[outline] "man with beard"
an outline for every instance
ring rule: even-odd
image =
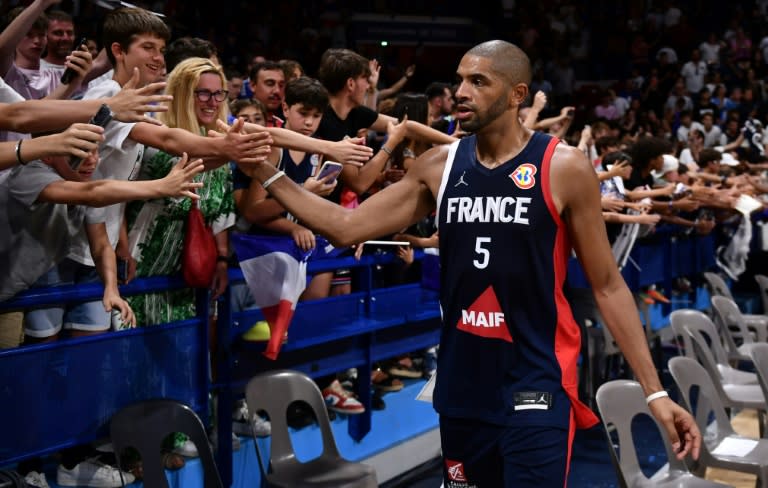
[[[46,55],[41,59],[40,66],[43,68],[50,68],[57,69],[62,75],[66,67],[65,65],[67,57],[73,49],[75,41],[74,25],[72,17],[68,13],[58,10],[54,10],[47,13],[48,21]]]
[[[371,196],[354,210],[344,209],[303,190],[271,165],[261,164],[254,172],[257,179],[291,214],[340,247],[401,230],[436,209],[440,235],[442,331],[434,405],[440,415],[445,487],[529,487],[565,485],[575,428],[596,425],[598,418],[578,400],[576,377],[581,335],[562,291],[572,243],[590,282],[604,320],[624,353],[646,395],[650,411],[664,427],[678,458],[698,454],[702,438],[691,415],[671,400],[663,390],[649,352],[642,327],[633,298],[613,260],[600,210],[600,196],[595,172],[584,154],[547,135],[523,128],[517,112],[527,96],[531,75],[530,60],[518,47],[503,41],[488,41],[467,51],[458,67],[457,116],[463,129],[474,134],[448,146],[435,147],[422,155],[400,181]]]

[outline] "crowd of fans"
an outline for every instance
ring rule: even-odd
[[[434,145],[450,143],[466,135],[453,115],[455,101],[450,78],[433,79],[414,64],[400,65],[398,75],[385,83],[380,65],[343,45],[327,49],[278,52],[264,45],[244,62],[242,51],[233,51],[230,40],[174,36],[163,18],[140,8],[102,12],[101,37],[76,46],[77,19],[54,7],[62,0],[37,0],[9,12],[0,41],[0,226],[7,230],[0,240],[0,302],[34,286],[104,282],[103,301],[0,314],[0,347],[7,348],[118,329],[169,322],[194,316],[194,300],[189,290],[141,295],[122,300],[117,285],[139,277],[180,273],[186,216],[197,205],[215,235],[218,258],[210,288],[213,301],[227,288],[227,268],[235,265],[228,241],[231,232],[288,236],[304,251],[316,246],[315,234],[285,211],[250,174],[255,163],[273,164],[306,189],[350,208],[400,179],[419,156]],[[623,266],[635,240],[650,235],[661,222],[682,232],[704,235],[723,228],[717,239],[728,249],[735,229],[744,227],[768,190],[765,122],[768,111],[768,39],[741,18],[695,42],[679,33],[686,30],[686,17],[670,3],[631,24],[634,35],[619,81],[587,84],[575,91],[577,73],[583,73],[590,35],[572,5],[564,2],[540,25],[523,18],[514,38],[536,60],[528,105],[519,111],[526,128],[548,132],[577,147],[592,161],[601,187],[603,211],[618,265]],[[86,477],[100,477],[102,486],[118,486],[134,476],[87,460],[79,450],[64,457],[58,471],[59,485],[78,486]],[[389,238],[411,243],[396,250],[403,263],[382,277],[389,283],[412,279],[413,247],[438,247],[433,217]],[[382,392],[403,388],[395,377],[418,377],[417,364],[434,371],[434,349],[420,360],[396,358],[373,373]],[[313,275],[302,299],[317,299],[351,292],[355,285],[349,269]],[[364,409],[337,378],[328,378],[324,393],[330,409],[351,415]],[[735,250],[722,257],[728,272],[738,277],[747,258]],[[319,168],[328,160],[346,163],[340,174],[318,177]],[[254,306],[246,288],[234,289],[237,310]],[[269,327],[262,322],[246,334],[249,339],[268,339]],[[169,452],[192,453],[182,438],[169,441]],[[47,486],[31,464],[25,471],[34,486]],[[548,51],[543,36],[568,47],[556,55]],[[168,456],[166,466],[179,468],[184,459]]]

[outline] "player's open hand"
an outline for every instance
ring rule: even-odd
[[[702,440],[700,431],[692,415],[687,411],[667,397],[663,397],[650,402],[649,407],[651,412],[660,423],[665,430],[668,436],[673,450],[676,454],[677,459],[683,460],[690,453],[694,459],[698,459]]]

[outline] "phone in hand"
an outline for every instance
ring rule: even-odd
[[[318,172],[316,176],[315,176],[317,180],[321,180],[329,176],[331,176],[326,182],[330,184],[336,181],[337,176],[339,175],[342,170],[343,166],[342,164],[337,162],[331,161],[325,161]]]
[[[67,68],[62,75],[60,81],[63,84],[69,84],[76,75],[76,71],[71,68]],[[81,37],[79,41],[73,46],[73,51],[80,50],[82,45],[87,45],[87,37]]]
[[[103,128],[107,125],[112,118],[112,112],[108,105],[102,104],[97,112],[89,121],[90,124],[97,125]],[[71,157],[70,162],[70,167],[76,172],[82,162],[82,158]]]

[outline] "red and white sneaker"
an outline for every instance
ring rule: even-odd
[[[322,393],[328,409],[332,410],[338,413],[347,414],[362,414],[365,410],[364,406],[349,392],[343,388],[338,380],[334,380],[330,385],[322,390]]]

